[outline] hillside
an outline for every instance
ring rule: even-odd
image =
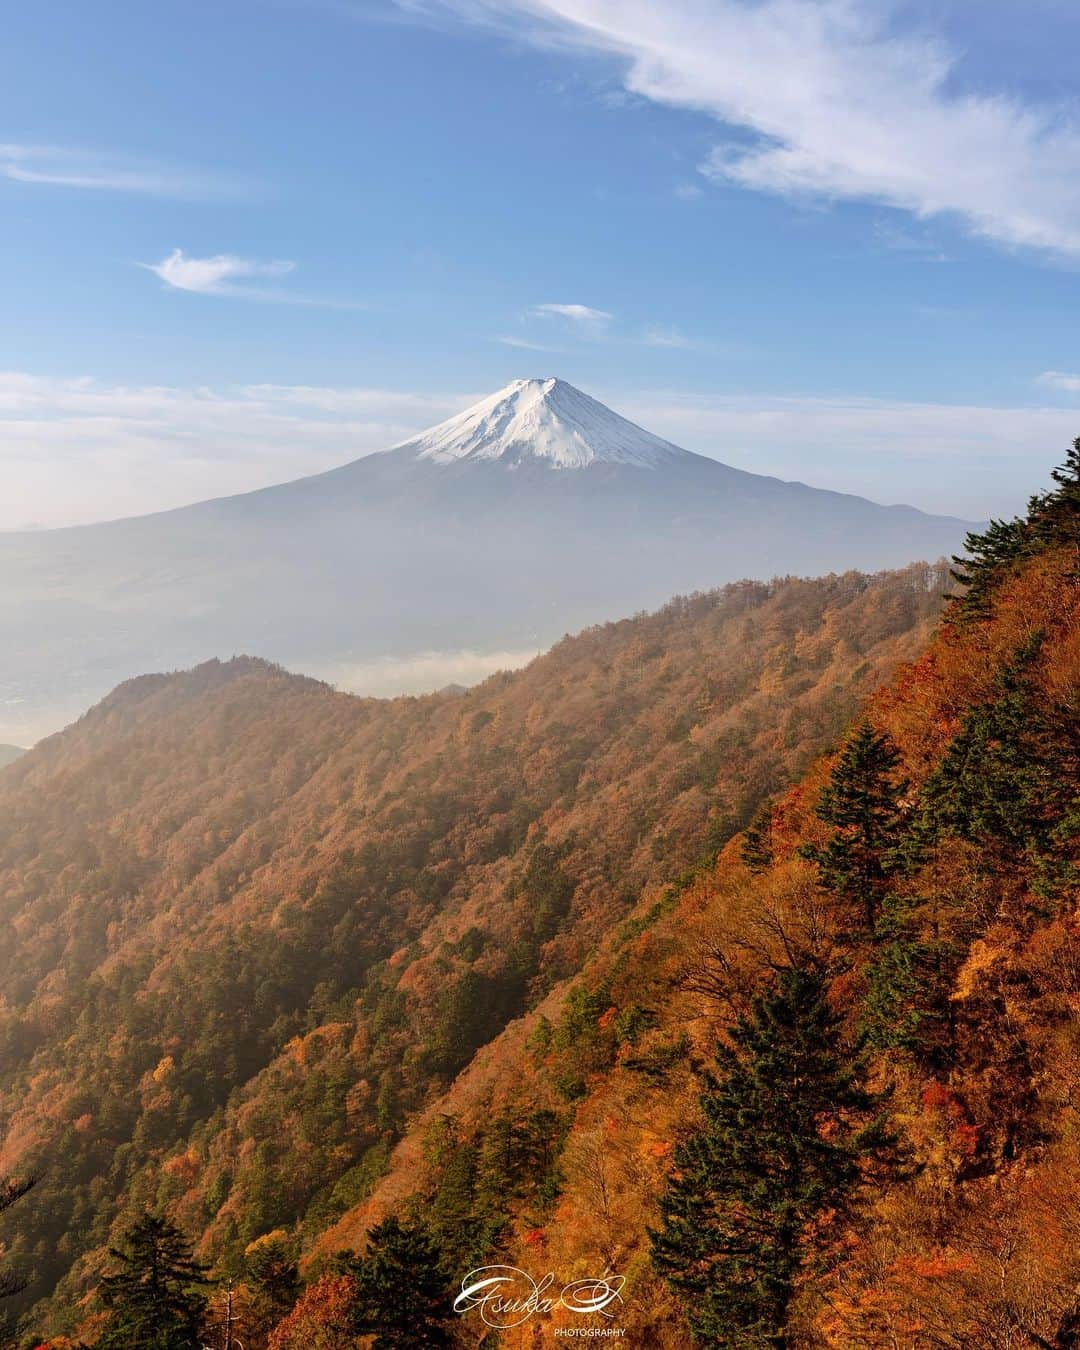
[[[872,571],[953,553],[963,540],[964,523],[739,470],[660,440],[560,380],[520,380],[407,443],[316,476],[151,516],[60,530],[0,534],[0,619],[13,637],[0,681],[0,738],[28,744],[65,725],[132,672],[183,667],[248,651],[364,693],[425,691],[453,681],[460,657],[484,672],[549,646],[563,635],[617,615],[658,607],[671,597],[748,576],[815,575],[855,568]]]
[[[128,681],[68,730],[37,745],[0,778],[0,1126],[0,1174],[39,1173],[39,1185],[3,1218],[9,1267],[34,1276],[21,1302],[39,1328],[58,1330],[82,1318],[111,1234],[149,1207],[164,1207],[220,1269],[238,1269],[248,1244],[281,1227],[310,1248],[373,1188],[412,1122],[503,1027],[557,992],[661,885],[708,857],[835,738],[863,697],[923,645],[940,606],[947,569],[920,565],[894,573],[733,585],[565,640],[524,670],[462,693],[389,701],[363,700],[248,658]]]
[[[715,862],[675,885],[647,888],[626,919],[603,936],[581,972],[477,1055],[447,1094],[413,1122],[379,1185],[315,1245],[312,1273],[389,1213],[419,1218],[451,1248],[455,1283],[483,1256],[566,1282],[612,1272],[625,1277],[615,1319],[629,1344],[833,1347],[837,1350],[1073,1350],[1080,1336],[1080,1131],[1080,930],[1077,913],[1080,847],[1080,441],[1054,495],[1035,499],[1026,521],[995,526],[975,544],[965,599],[953,602],[932,644],[868,701],[840,746],[758,813],[751,829],[724,847]],[[727,1110],[744,1138],[724,1139],[720,1066],[746,1080],[750,1024],[782,1037],[775,1011],[794,974],[825,989],[815,1026],[835,1024],[828,1050],[865,1091],[878,1144],[859,1143],[852,1115],[825,1101],[809,1136],[815,1150],[842,1135],[865,1153],[842,1187],[788,1235],[797,1260],[784,1268],[772,1244],[799,1178],[789,1173],[774,1200],[754,1155],[784,1148],[783,1124],[744,1094]],[[330,1275],[321,1276],[272,1340],[273,1350],[300,1350],[317,1328],[337,1347]],[[520,1164],[492,1179],[511,1122],[547,1121],[548,1170]],[[535,1346],[539,1327],[604,1327],[603,1320],[559,1310],[501,1333],[501,1346]],[[666,1215],[668,1239],[687,1261],[669,1284],[653,1256]],[[704,1280],[702,1232],[710,1224],[734,1246]],[[746,1185],[725,1208],[722,1171],[707,1179],[711,1157],[745,1169]],[[774,1075],[759,1087],[766,1102],[784,1095]],[[769,1301],[781,1320],[748,1328]],[[475,1336],[484,1329],[475,1308],[464,1318]],[[710,1306],[710,1279],[727,1279]]]
[[[0,744],[0,768],[12,762],[25,752],[22,748],[14,745]]]

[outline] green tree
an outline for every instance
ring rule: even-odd
[[[494,1116],[484,1128],[477,1172],[477,1194],[480,1204],[489,1215],[504,1215],[508,1197],[536,1196],[544,1203],[557,1183],[555,1166],[565,1134],[564,1124],[558,1114],[546,1109],[536,1109],[523,1116],[519,1110],[501,1112]]]
[[[0,1181],[0,1213],[8,1209],[26,1194],[35,1184],[35,1179],[18,1180],[3,1177]],[[9,1272],[0,1272],[0,1298],[11,1297],[25,1289],[28,1282],[25,1278]]]
[[[747,1350],[776,1350],[789,1344],[785,1329],[796,1283],[808,1260],[811,1226],[850,1207],[860,1179],[862,1160],[887,1154],[889,1143],[862,1081],[862,1059],[843,1045],[837,1018],[827,1003],[821,974],[789,968],[781,973],[775,987],[756,996],[717,1054],[717,1074],[709,1076],[701,1104],[705,1125],[676,1150],[672,1178],[660,1202],[661,1226],[650,1234],[654,1264],[678,1291],[692,1296],[690,1320],[693,1331],[704,1343]]]
[[[300,1285],[295,1242],[285,1230],[277,1229],[249,1244],[244,1255],[244,1272],[253,1290],[273,1312],[281,1315],[294,1305]]]
[[[1071,841],[1057,838],[1060,823],[1077,805],[1077,771],[1080,764],[1080,733],[1066,706],[1051,706],[1048,714],[1031,675],[1045,636],[1038,632],[1019,649],[1011,663],[999,674],[997,697],[967,710],[958,732],[923,789],[923,804],[931,827],[994,848],[1017,859],[1047,857],[1068,848]]]
[[[952,598],[961,617],[978,619],[990,616],[992,592],[1015,568],[1018,563],[1046,548],[1064,544],[1076,548],[1080,543],[1080,438],[1076,438],[1063,464],[1051,473],[1056,488],[1030,498],[1026,517],[1008,521],[992,520],[985,531],[968,533],[965,542],[965,555],[953,558],[953,577],[965,587],[965,594]]]
[[[872,930],[891,879],[903,866],[902,846],[905,840],[904,818],[900,802],[908,784],[895,777],[900,755],[889,738],[864,721],[849,739],[818,802],[816,815],[836,830],[825,846],[805,846],[802,854],[817,863],[822,884],[841,898],[862,907],[866,927]]]
[[[110,1314],[105,1330],[97,1343],[97,1350],[198,1350],[200,1343],[199,1330],[207,1302],[201,1290],[207,1283],[205,1269],[194,1260],[189,1246],[181,1233],[164,1219],[149,1214],[135,1223],[125,1234],[120,1249],[110,1249],[110,1254],[119,1264],[119,1270],[102,1278],[97,1295]]]
[[[953,555],[952,577],[966,589],[959,602],[961,613],[968,617],[986,617],[990,612],[990,594],[1007,570],[1033,551],[1030,530],[1026,521],[1016,518],[1008,521],[991,520],[984,532],[969,532],[965,539],[965,555]]]
[[[449,1078],[465,1065],[479,1047],[497,1033],[513,1013],[505,1004],[503,987],[497,978],[469,968],[464,971],[445,992],[440,1003],[439,1014],[430,1050],[432,1067]]]
[[[450,1281],[443,1267],[440,1252],[425,1227],[421,1223],[407,1224],[392,1216],[370,1230],[367,1251],[349,1266],[357,1285],[353,1322],[357,1335],[373,1335],[372,1350],[414,1350],[450,1346],[453,1342],[446,1327],[453,1314],[449,1291]]]
[[[772,828],[773,805],[770,799],[759,806],[743,833],[741,849],[741,858],[744,864],[752,873],[757,874],[766,871],[773,861]]]
[[[875,932],[875,952],[865,971],[866,987],[859,1026],[868,1046],[878,1049],[899,1049],[940,1065],[947,1063],[951,1048],[952,1022],[950,994],[960,947],[953,941],[933,935],[935,926],[925,936],[921,931],[920,898],[893,894],[885,898]]]
[[[436,1243],[451,1247],[462,1261],[472,1264],[483,1256],[496,1240],[506,1221],[505,1207],[506,1191],[494,1196],[480,1193],[478,1185],[479,1154],[478,1137],[463,1137],[453,1116],[443,1115],[434,1121],[425,1138],[425,1155],[430,1168],[431,1186],[423,1198],[423,1214],[428,1236]]]

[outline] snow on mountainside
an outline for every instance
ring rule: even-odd
[[[562,380],[549,378],[517,380],[460,414],[393,448],[399,453],[411,451],[416,459],[441,463],[500,460],[512,468],[525,461],[538,461],[553,469],[578,469],[602,462],[654,469],[689,453],[644,430]]]

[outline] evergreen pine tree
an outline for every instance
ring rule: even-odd
[[[1008,521],[992,520],[985,531],[968,533],[965,542],[965,555],[953,558],[953,577],[966,588],[964,595],[955,599],[961,617],[978,619],[989,615],[993,589],[1013,570],[1016,563],[1046,548],[1062,544],[1080,548],[1080,438],[1076,438],[1067,455],[1065,463],[1051,473],[1056,488],[1030,498],[1026,517]]]
[[[1030,499],[1028,515],[1032,534],[1040,545],[1071,544],[1075,549],[1080,543],[1080,437],[1078,437],[1068,452],[1064,463],[1053,471],[1051,475],[1056,487],[1047,493]]]
[[[773,849],[771,836],[773,807],[771,801],[765,801],[755,812],[743,835],[741,849],[741,858],[745,866],[754,874],[763,873],[773,862]]]
[[[960,601],[961,612],[967,617],[985,617],[989,612],[989,596],[1004,571],[1033,551],[1028,521],[1016,518],[1009,521],[991,520],[984,532],[969,532],[965,539],[965,555],[953,555],[951,577],[965,587],[965,593]]]
[[[662,1227],[650,1233],[655,1265],[675,1288],[690,1297],[691,1328],[704,1343],[747,1350],[779,1350],[788,1344],[785,1328],[796,1282],[808,1254],[808,1227],[828,1212],[843,1213],[859,1181],[860,1159],[885,1149],[887,1141],[881,1126],[870,1118],[875,1103],[861,1082],[861,1059],[842,1048],[837,1018],[825,1003],[823,978],[817,973],[788,968],[771,991],[758,995],[717,1055],[718,1075],[711,1076],[701,1101],[705,1125],[676,1151],[674,1173],[660,1204]]]
[[[207,1284],[205,1269],[194,1260],[189,1246],[181,1233],[164,1219],[148,1214],[127,1230],[120,1249],[110,1249],[110,1255],[121,1264],[119,1270],[102,1278],[97,1295],[110,1314],[105,1330],[96,1344],[97,1350],[198,1350],[200,1343],[199,1330],[207,1302],[200,1289]]]
[[[450,1281],[444,1270],[438,1248],[422,1224],[405,1224],[393,1215],[370,1230],[367,1251],[349,1267],[358,1284],[352,1322],[357,1335],[374,1335],[372,1350],[433,1350],[453,1344],[446,1326],[452,1315],[452,1302],[449,1291]]]
[[[35,1179],[17,1180],[9,1178],[0,1178],[0,1213],[9,1208],[30,1191],[35,1184]],[[19,1275],[8,1272],[0,1272],[0,1298],[12,1297],[26,1288],[27,1280]]]
[[[998,677],[998,697],[968,710],[957,734],[923,789],[923,804],[933,827],[996,847],[1016,857],[1046,853],[1052,848],[1054,828],[1075,798],[1075,767],[1080,748],[1080,737],[1065,708],[1055,709],[1060,718],[1047,719],[1031,681],[1031,667],[1041,648],[1043,635],[1038,633],[1028,640]]]
[[[845,900],[862,906],[866,927],[872,931],[891,877],[903,868],[904,821],[900,801],[907,784],[895,778],[900,756],[888,737],[864,721],[849,739],[817,804],[817,817],[836,828],[833,836],[824,847],[807,846],[801,852],[818,864],[822,884]]]
[[[261,1307],[272,1317],[281,1317],[292,1307],[299,1292],[300,1282],[294,1242],[284,1230],[276,1230],[251,1243],[245,1251],[243,1269],[246,1280]]]
[[[943,1065],[948,1062],[952,1024],[950,996],[959,948],[952,941],[921,932],[918,897],[893,893],[885,898],[876,928],[874,956],[865,969],[866,988],[859,1027],[867,1044],[878,1049],[898,1049],[917,1055],[921,1060]]]

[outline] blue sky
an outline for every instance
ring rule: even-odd
[[[520,375],[557,373],[681,444],[747,468],[970,516],[1017,510],[1080,428],[1080,80],[1070,59],[1080,40],[1080,9],[1044,0],[888,4],[849,0],[481,0],[396,4],[392,0],[42,1],[10,9],[0,61],[0,474],[0,527],[65,523],[162,507],[311,472],[390,444]]]

